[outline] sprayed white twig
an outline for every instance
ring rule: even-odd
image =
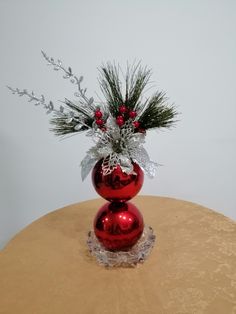
[[[46,102],[44,95],[39,96],[41,97],[36,96],[34,92],[32,90],[31,94],[27,89],[20,90],[19,88],[15,88],[15,89],[9,86],[6,87],[14,94],[18,94],[20,96],[26,96],[30,99],[27,101],[32,102],[34,102],[34,105],[41,105],[46,109],[48,114],[52,112],[59,113],[63,114],[64,108],[63,106],[60,106],[60,109],[58,110],[54,108],[54,105],[52,101]]]
[[[82,89],[81,84],[83,80],[83,76],[78,77],[72,72],[72,68],[70,67],[68,67],[68,68],[63,65],[61,60],[59,60],[55,61],[55,59],[51,57],[50,57],[43,51],[41,51],[43,56],[48,63],[48,65],[52,65],[55,71],[62,70],[64,73],[63,78],[66,79],[70,79],[70,82],[73,84],[77,85],[77,92],[74,93],[74,96],[79,97],[82,102],[82,104],[86,104],[88,107],[93,108],[92,105],[94,101],[93,97],[89,98],[86,95],[87,88]]]

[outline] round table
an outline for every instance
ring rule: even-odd
[[[54,211],[34,222],[14,237],[0,254],[0,313],[9,314],[94,314],[137,314],[141,313],[154,314],[198,314],[202,313],[223,314],[231,314],[236,313],[236,223],[220,214],[196,204],[170,198],[147,196],[140,196],[132,199],[143,214],[145,223],[152,226],[157,237],[155,245],[148,259],[134,268],[106,268],[97,264],[96,260],[89,254],[86,243],[87,233],[91,229],[94,216],[99,207],[103,204],[104,200],[98,199],[76,204]]]

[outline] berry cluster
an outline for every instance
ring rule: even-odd
[[[104,125],[105,123],[104,119],[102,118],[103,116],[103,114],[99,108],[97,109],[96,110],[94,114],[95,120],[95,122],[101,130],[105,131],[106,129]]]
[[[140,127],[140,122],[136,120],[135,119],[137,115],[137,112],[129,109],[123,104],[119,106],[118,116],[117,114],[116,118],[116,122],[119,127],[123,126],[125,122],[129,119],[133,120],[133,125],[136,131],[138,132],[145,133],[145,130],[141,128]],[[106,122],[103,118],[103,114],[99,107],[97,108],[94,113],[95,122],[99,128],[103,131],[106,131],[105,122]]]
[[[119,108],[119,114],[116,118],[116,122],[120,127],[124,124],[127,119],[131,119],[133,120],[135,119],[137,115],[136,111],[133,110],[129,110],[125,105],[120,105]],[[133,124],[135,128],[139,128],[140,124],[138,121],[134,121]]]

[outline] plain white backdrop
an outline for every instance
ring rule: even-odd
[[[236,58],[236,2],[228,0],[216,1],[172,0],[102,0],[98,1],[66,0],[40,0],[0,0],[0,91],[1,95],[0,128],[1,159],[0,166],[0,247],[4,246],[10,238],[25,226],[37,218],[51,211],[69,204],[97,197],[89,177],[83,184],[80,177],[80,162],[92,144],[83,134],[61,141],[49,132],[49,118],[41,107],[35,107],[25,99],[10,94],[5,85],[33,90],[55,101],[62,100],[66,97],[73,99],[74,86],[67,81],[62,79],[62,75],[47,66],[40,54],[41,49],[45,50],[49,55],[62,60],[65,65],[70,65],[76,74],[84,76],[84,86],[88,87],[88,94],[96,98],[96,92],[101,96],[97,80],[98,68],[102,62],[115,60],[124,66],[129,61],[139,60],[153,70],[153,81],[156,88],[166,91],[171,103],[175,103],[181,113],[180,120],[175,129],[168,131],[150,132],[147,137],[146,147],[152,159],[165,166],[160,167],[157,176],[152,180],[146,178],[141,194],[162,195],[192,201],[211,208],[236,220],[236,192],[235,188],[236,174]]]

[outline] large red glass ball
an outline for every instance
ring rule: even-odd
[[[128,174],[124,173],[119,165],[114,169],[112,173],[107,175],[103,175],[102,164],[103,160],[99,160],[96,164],[93,169],[92,174],[92,181],[95,189],[99,195],[106,199],[110,201],[125,201],[129,200],[135,196],[140,190],[143,184],[144,179],[144,175],[142,170],[137,163],[133,163],[133,165],[135,174]]]
[[[107,203],[101,207],[96,216],[94,222],[94,231],[96,236],[106,249],[113,251],[121,250],[125,250],[133,246],[138,240],[142,234],[144,226],[142,214],[139,211],[132,203],[120,202],[116,202],[114,203]]]

